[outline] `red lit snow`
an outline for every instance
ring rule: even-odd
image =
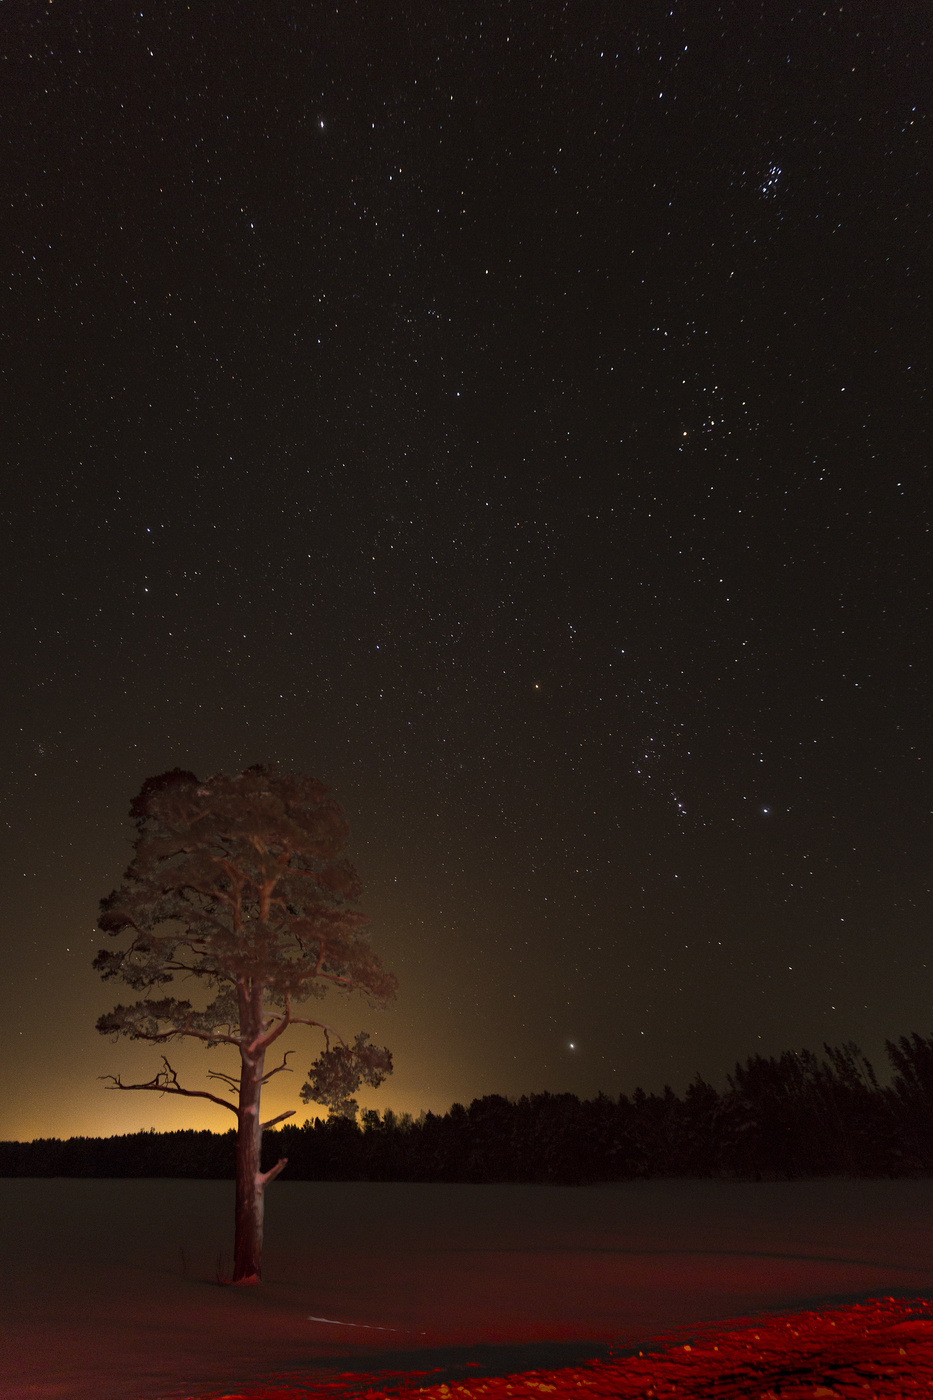
[[[213,1400],[377,1400],[503,1400],[507,1397],[616,1397],[620,1400],[680,1400],[696,1397],[719,1400],[753,1397],[757,1400],[830,1400],[834,1396],[861,1399],[933,1395],[933,1304],[921,1298],[902,1302],[891,1298],[833,1310],[759,1319],[739,1329],[637,1355],[551,1371],[540,1370],[503,1376],[471,1375],[466,1367],[459,1377],[433,1384],[430,1375],[344,1375],[314,1386],[253,1388],[209,1397]]]

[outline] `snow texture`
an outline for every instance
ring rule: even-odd
[[[5,1399],[142,1400],[228,1392],[240,1386],[322,1380],[351,1371],[423,1372],[476,1361],[475,1374],[564,1366],[665,1339],[763,1312],[840,1304],[881,1294],[911,1296],[933,1289],[933,1181],[827,1180],[786,1183],[653,1181],[586,1187],[275,1182],[267,1194],[263,1285],[251,1288],[217,1287],[232,1255],[233,1182],[1,1179],[0,1184],[0,1393]]]

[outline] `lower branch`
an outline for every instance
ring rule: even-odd
[[[127,1085],[123,1083],[119,1076],[105,1075],[98,1078],[113,1081],[110,1087],[122,1090],[146,1090],[192,1097],[203,1097],[238,1114],[238,1109],[231,1103],[207,1091],[194,1091],[182,1088],[177,1082],[177,1074],[163,1056],[164,1070],[159,1072],[152,1081],[141,1084]]]
[[[235,1093],[239,1093],[239,1080],[223,1072],[212,1069],[207,1071],[209,1078],[222,1080],[227,1083],[230,1088],[230,1092]]]
[[[277,1162],[275,1166],[265,1173],[257,1173],[255,1179],[256,1187],[261,1190],[271,1181],[277,1177],[287,1164],[288,1158],[282,1158]]]
[[[261,1131],[271,1127],[277,1123],[295,1115],[296,1110],[290,1110],[282,1113],[276,1117],[264,1123],[260,1124]]]

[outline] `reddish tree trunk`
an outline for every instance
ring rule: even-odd
[[[262,1128],[260,1120],[260,1104],[264,1066],[264,1052],[252,1058],[241,1047],[241,1071],[236,1149],[235,1233],[233,1283],[246,1285],[260,1282],[263,1235],[264,1193],[266,1185],[278,1175],[288,1163],[284,1157],[266,1173],[261,1173],[261,1154]]]
[[[235,1236],[233,1282],[237,1284],[259,1283],[261,1279],[261,1259],[263,1231],[264,1182],[262,1178],[260,1161],[261,1149],[260,1104],[264,1058],[252,1059],[242,1054],[236,1157]]]

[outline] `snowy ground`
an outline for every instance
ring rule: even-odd
[[[880,1295],[912,1295],[933,1290],[933,1181],[815,1181],[794,1183],[640,1182],[597,1187],[473,1186],[275,1182],[267,1192],[264,1284],[252,1289],[219,1288],[214,1279],[231,1254],[233,1186],[228,1182],[0,1179],[0,1392],[6,1400],[59,1396],[74,1400],[144,1400],[221,1392],[268,1379],[295,1383],[353,1370],[426,1371],[478,1361],[477,1374],[561,1366],[661,1337],[697,1335],[707,1326],[764,1311],[824,1306]]]

